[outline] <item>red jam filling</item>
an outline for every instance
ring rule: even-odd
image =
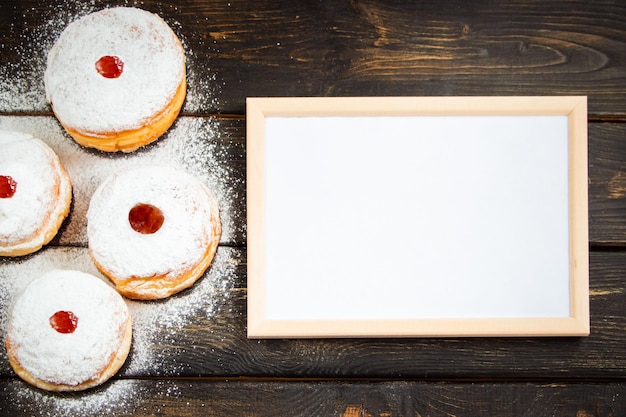
[[[144,234],[152,234],[158,231],[164,223],[164,217],[162,211],[158,208],[149,204],[139,203],[130,210],[128,218],[129,218],[129,222],[132,228],[139,233]]]
[[[118,78],[122,74],[124,65],[123,61],[119,57],[115,56],[103,56],[95,63],[96,69],[99,74],[106,78]]]
[[[73,333],[77,327],[78,321],[78,317],[73,313],[69,311],[58,311],[49,318],[51,327],[60,333],[64,334]]]
[[[12,198],[15,193],[17,185],[16,181],[12,177],[8,176],[0,175],[0,198]]]

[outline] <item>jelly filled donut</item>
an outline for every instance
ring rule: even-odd
[[[76,142],[84,146],[110,152],[119,151],[130,152],[157,139],[172,125],[180,110],[186,94],[186,75],[184,50],[180,41],[170,27],[158,16],[140,9],[129,7],[118,7],[99,11],[85,16],[67,26],[49,52],[44,77],[46,97],[60,123]]]
[[[72,194],[72,185],[68,175],[54,151],[42,141],[24,133],[3,130],[0,134],[0,256],[22,256],[37,251],[54,237],[70,210]]]
[[[215,254],[221,233],[221,226],[217,204],[208,188],[201,182],[190,174],[173,168],[157,166],[144,166],[114,174],[103,181],[92,196],[87,214],[87,231],[89,251],[92,259],[101,272],[112,280],[121,294],[133,299],[158,299],[167,297],[192,285],[208,268]]]
[[[16,373],[27,382],[39,388],[52,391],[79,391],[102,384],[117,372],[126,360],[131,346],[132,332],[131,318],[127,305],[119,294],[101,279],[83,272],[71,270],[52,270],[31,282],[17,300],[10,315],[6,339],[6,346],[10,363]]]

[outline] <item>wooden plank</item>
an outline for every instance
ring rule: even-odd
[[[434,378],[438,379],[457,378],[529,378],[562,377],[579,379],[592,378],[621,378],[625,376],[626,354],[621,347],[626,343],[623,306],[626,301],[626,288],[622,278],[626,270],[626,258],[623,254],[607,252],[591,254],[591,336],[582,338],[470,338],[448,339],[378,339],[334,340],[322,339],[300,340],[247,340],[245,334],[245,292],[234,292],[232,306],[236,322],[224,322],[228,329],[216,332],[227,336],[216,345],[195,348],[193,364],[197,374],[212,375],[221,371],[228,375],[261,375],[271,377],[312,377],[335,378],[359,377],[374,378]],[[203,356],[210,358],[214,350],[220,352],[219,359],[203,360]]]
[[[245,277],[245,269],[242,265],[243,254],[239,248],[219,247],[215,257],[207,272],[195,283],[193,287],[163,301],[148,302],[127,300],[133,321],[133,342],[130,354],[124,366],[123,374],[173,376],[190,372],[195,373],[194,362],[210,362],[216,366],[211,373],[219,373],[221,355],[227,357],[233,354],[217,348],[234,331],[233,326],[241,324],[238,319],[239,313],[233,310],[232,301],[240,291],[234,286]],[[20,258],[0,258],[0,334],[5,335],[12,304],[29,282],[47,270],[56,269],[75,269],[93,274],[108,282],[93,264],[86,248],[78,247],[48,247],[35,254]],[[0,376],[13,375],[4,347],[0,352]],[[239,350],[235,345],[227,348],[232,349]]]
[[[377,0],[326,3],[257,1],[219,2],[192,1],[180,6],[174,1],[145,0],[141,7],[160,14],[172,25],[183,41],[188,52],[189,90],[184,113],[243,113],[246,96],[473,95],[589,95],[590,114],[595,117],[626,117],[626,10],[621,2],[584,2],[573,0],[558,3],[525,1],[495,7],[488,1],[466,2],[451,0],[436,3],[388,2]],[[101,6],[57,0],[44,3],[33,0],[8,0],[0,4],[0,76],[4,81],[0,90],[0,112],[41,112],[50,110],[44,99],[42,78],[47,50],[68,22]],[[118,0],[110,3],[126,5],[126,1]]]
[[[99,181],[116,169],[140,161],[176,164],[197,174],[209,184],[220,202],[223,226],[222,244],[242,246],[246,244],[245,155],[246,132],[245,120],[240,118],[208,117],[181,117],[164,137],[143,151],[128,155],[112,155],[80,148],[63,131],[53,116],[0,116],[0,129],[10,129],[22,131],[35,135],[50,144],[61,157],[72,175],[74,184],[74,204],[70,215],[53,244],[86,246],[85,215],[89,198]],[[605,245],[626,246],[626,140],[626,123],[593,123],[589,124],[589,228],[591,245]]]
[[[59,156],[71,178],[73,186],[73,201],[70,214],[53,243],[58,245],[87,246],[86,223],[86,214],[91,197],[97,186],[108,176],[119,170],[143,164],[172,166],[186,171],[203,181],[213,193],[219,205],[222,225],[221,244],[245,244],[245,132],[244,123],[237,119],[204,117],[180,117],[168,132],[156,142],[140,150],[130,154],[116,153],[112,154],[84,148],[76,144],[63,130],[53,116],[0,116],[0,129],[21,131],[39,138],[48,144]]]
[[[588,338],[281,340],[248,340],[245,336],[246,315],[244,145],[244,118],[191,118],[186,116],[225,114],[243,115],[246,96],[477,95],[588,95],[591,121],[626,121],[626,5],[621,1],[588,2],[571,0],[556,3],[527,0],[495,5],[491,1],[387,2],[380,0],[325,2],[250,0],[227,2],[144,0],[139,6],[164,16],[181,38],[187,51],[189,89],[182,116],[163,142],[135,155],[144,158],[181,146],[175,161],[190,166],[215,187],[225,211],[223,240],[213,267],[193,288],[164,302],[131,303],[136,322],[134,345],[126,365],[111,382],[85,393],[58,395],[34,389],[14,376],[0,348],[0,415],[216,415],[272,416],[276,415],[399,416],[507,416],[544,415],[585,417],[626,415],[626,326],[626,281],[626,233],[625,124],[592,122],[589,126],[591,285],[591,334]],[[103,7],[130,4],[127,0],[106,2],[2,0],[0,8],[0,114],[45,115],[44,134],[61,134],[44,97],[43,81],[46,53],[55,38],[72,19]],[[34,255],[15,260],[0,259],[0,334],[4,334],[7,312],[23,279],[53,265],[95,271],[85,249],[82,215],[90,188],[77,188],[80,202],[52,246]],[[89,182],[112,170],[108,163],[124,165],[123,157],[74,152],[91,163],[89,169],[75,171]],[[210,155],[197,154],[184,145],[199,138],[209,144]],[[0,128],[10,119],[20,126],[29,118],[0,118]]]
[[[130,355],[119,376],[128,378],[159,377],[198,377],[336,378],[483,379],[499,379],[530,378],[538,380],[564,378],[582,381],[626,378],[626,351],[622,348],[626,343],[626,282],[622,279],[626,274],[626,254],[621,252],[592,252],[591,257],[591,336],[578,338],[521,338],[361,339],[249,340],[246,335],[246,251],[238,248],[220,247],[214,262],[207,274],[189,290],[164,301],[150,302],[129,301],[134,323],[134,339]],[[0,259],[0,335],[6,331],[6,318],[16,296],[31,278],[50,268],[72,268],[98,274],[84,248],[51,248],[20,260]],[[3,349],[0,353],[0,377],[14,376]]]
[[[495,415],[506,417],[548,415],[558,417],[620,416],[626,414],[626,385],[621,383],[586,384],[490,383],[361,382],[339,381],[222,381],[200,380],[118,380],[97,389],[83,393],[58,395],[32,389],[19,380],[5,379],[0,381],[0,414],[55,417],[67,415],[96,416],[106,415],[127,416],[195,416],[199,415],[265,417],[284,415],[294,416],[389,417],[399,416],[472,417]]]
[[[589,216],[590,242],[597,245],[613,245],[622,246],[626,245],[626,139],[626,124],[600,123],[590,123],[589,128]]]

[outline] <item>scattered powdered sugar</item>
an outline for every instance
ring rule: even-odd
[[[44,86],[44,73],[46,65],[47,53],[64,28],[71,22],[79,17],[95,11],[99,8],[96,0],[76,1],[71,1],[47,5],[43,10],[44,16],[35,16],[36,10],[24,10],[23,20],[35,20],[41,23],[26,26],[21,30],[12,23],[11,31],[19,43],[9,51],[16,56],[16,60],[0,66],[0,111],[7,112],[22,112],[50,110],[45,97]],[[0,54],[9,47],[3,42],[0,46]]]
[[[180,360],[179,355],[190,346],[188,339],[196,327],[211,323],[228,303],[237,277],[237,271],[243,258],[243,250],[232,248],[219,248],[211,266],[205,275],[190,288],[165,300],[150,302],[126,300],[133,322],[133,339],[130,353],[120,375],[139,376],[178,376],[190,370],[193,365]],[[21,410],[30,415],[44,415],[47,410],[51,415],[70,414],[118,415],[115,411],[127,412],[142,403],[142,386],[127,380],[115,378],[99,387],[79,393],[60,395],[33,389],[20,381],[6,385],[12,392],[5,395],[10,399],[14,410]],[[14,259],[0,258],[0,332],[6,333],[8,316],[16,300],[28,285],[43,273],[53,269],[77,269],[100,277],[104,282],[109,283],[96,269],[85,248],[49,247],[30,257]],[[11,374],[5,350],[0,351],[0,371],[5,374]],[[209,344],[212,332],[208,330],[202,340]],[[169,387],[164,395],[176,394],[176,389]],[[30,411],[34,403],[37,413]],[[0,400],[0,412],[3,406]]]
[[[23,384],[19,380],[7,385],[0,395],[0,416],[26,415],[34,417],[67,416],[108,416],[161,415],[165,414],[176,415],[180,407],[180,400],[186,390],[193,389],[193,383],[185,383],[181,381],[166,381],[160,380],[151,382],[135,380],[117,380],[95,389],[79,393],[66,393],[62,395],[40,391],[23,389]]]
[[[182,169],[203,181],[214,194],[218,201],[223,230],[222,240],[226,242],[241,242],[245,237],[245,208],[244,181],[241,168],[236,168],[237,161],[245,161],[244,141],[233,141],[228,136],[227,122],[212,118],[187,117],[179,118],[165,137],[146,148],[130,154],[110,154],[83,149],[66,135],[53,117],[17,116],[0,117],[0,128],[22,131],[43,139],[59,156],[74,183],[74,198],[69,220],[61,232],[61,247],[48,247],[29,257],[17,259],[0,259],[0,329],[4,332],[6,328],[6,313],[26,284],[44,271],[55,268],[78,269],[102,277],[93,264],[86,249],[86,213],[91,196],[99,184],[113,172],[145,164],[162,164]],[[193,364],[184,362],[180,357],[191,345],[195,327],[211,323],[229,301],[244,254],[240,249],[220,246],[206,274],[190,288],[165,300],[149,302],[127,300],[133,321],[133,342],[130,353],[121,375],[138,376],[175,376],[193,372]],[[87,402],[112,401],[108,390],[119,386],[117,380],[114,385],[107,384],[95,393],[86,393]],[[45,396],[44,403],[63,405],[62,400]],[[201,340],[209,344],[212,333],[208,328]],[[4,355],[4,373],[11,373]],[[70,397],[69,404],[80,404]]]
[[[23,20],[38,22],[35,24],[22,27],[12,22],[9,29],[16,44],[0,42],[0,55],[15,56],[13,60],[0,65],[0,111],[14,113],[45,111],[51,110],[46,98],[44,80],[48,53],[65,28],[82,17],[106,8],[100,0],[71,1],[60,0],[52,4],[46,3],[45,7],[23,10]],[[216,74],[206,68],[206,60],[203,56],[202,63],[190,45],[203,49],[210,54],[216,52],[206,45],[197,34],[185,35],[189,28],[185,28],[177,21],[156,11],[154,13],[163,18],[176,34],[181,42],[185,51],[187,70],[187,95],[183,107],[183,111],[195,113],[215,110],[219,106],[218,98],[221,90],[216,81]],[[142,8],[141,2],[129,1],[127,6]],[[173,12],[180,12],[175,6]]]
[[[94,389],[78,393],[66,393],[62,395],[39,390],[25,389],[25,383],[18,381],[7,386],[4,393],[0,394],[10,400],[0,404],[0,415],[8,415],[51,416],[63,415],[72,416],[129,416],[144,411],[144,416],[157,410],[147,409],[143,404],[149,399],[154,401],[154,392],[161,392],[162,400],[174,400],[181,395],[180,389],[163,381],[154,381],[154,391],[142,381],[134,380],[116,380]]]
[[[245,164],[245,142],[232,140],[225,131],[225,121],[213,118],[179,117],[171,129],[160,139],[147,147],[129,154],[108,154],[103,152],[87,150],[76,144],[62,129],[53,117],[15,116],[0,117],[0,129],[22,131],[42,140],[56,152],[72,180],[73,188],[73,199],[71,211],[59,238],[59,244],[87,246],[86,215],[91,196],[103,180],[113,173],[141,165],[165,165],[181,169],[195,176],[207,186],[218,202],[222,229],[221,242],[230,244],[245,241],[245,180],[242,167],[236,168],[237,163]]]
[[[90,199],[97,186],[109,175],[118,170],[142,164],[160,164],[181,168],[196,176],[207,185],[218,201],[222,226],[222,243],[229,244],[245,241],[245,186],[241,168],[236,167],[237,161],[245,162],[245,143],[228,137],[226,120],[207,117],[180,117],[160,140],[131,154],[108,154],[81,148],[62,129],[56,119],[50,116],[1,116],[0,129],[26,132],[46,142],[59,156],[74,184],[72,209],[56,240],[60,246],[49,246],[30,256],[14,259],[0,258],[0,332],[6,333],[8,316],[18,296],[32,280],[51,269],[76,269],[96,275],[109,284],[91,261],[87,251],[86,214]],[[133,342],[128,359],[120,372],[122,376],[177,376],[187,373],[194,366],[179,359],[181,352],[188,348],[196,327],[211,323],[229,301],[245,253],[238,248],[220,247],[205,275],[190,288],[165,300],[148,302],[126,300],[133,320]],[[16,41],[0,44],[0,55],[6,51],[11,60],[0,65],[0,112],[15,113],[51,111],[44,94],[44,76],[48,51],[67,25],[81,17],[104,8],[99,0],[74,1],[58,0],[55,4],[24,10],[24,21],[40,23],[22,27],[12,23],[10,30]],[[80,393],[56,394],[34,389],[20,379],[8,379],[0,398],[0,415],[132,415],[143,410],[143,414],[159,413],[158,409],[147,410],[143,404],[147,401],[167,400],[181,395],[177,383],[115,378],[101,386]],[[219,86],[213,73],[206,66],[206,57],[197,55],[205,46],[198,34],[185,34],[186,30],[168,14],[166,21],[178,36],[185,50],[187,65],[187,94],[183,110],[191,113],[214,111],[218,106]],[[5,375],[12,374],[5,351],[0,349],[0,372]],[[201,336],[204,343],[210,343],[211,330]],[[142,8],[141,2],[129,0],[126,5]]]
[[[219,313],[230,297],[236,278],[236,270],[243,257],[241,250],[229,248],[219,248],[206,274],[190,288],[163,301],[128,301],[134,323],[133,346],[129,357],[127,372],[131,374],[146,372],[162,375],[176,376],[190,368],[191,364],[177,362],[176,351],[181,348],[181,336],[188,334],[191,330],[187,327],[191,324],[197,325],[205,321],[209,321]]]
[[[216,73],[207,71],[205,58],[202,62],[198,62],[199,58],[193,48],[189,47],[190,40],[184,36],[182,29],[176,31],[182,44],[186,54],[187,72],[187,93],[183,107],[183,111],[195,113],[213,111],[219,107],[219,97],[221,93],[221,86],[218,82]],[[175,21],[171,26],[175,29],[179,26]],[[201,40],[200,47],[204,47]]]
[[[245,238],[245,180],[242,168],[238,171],[234,162],[239,161],[245,164],[245,142],[231,141],[227,134],[221,133],[224,128],[221,121],[211,118],[179,118],[170,131],[165,139],[157,142],[152,150],[144,156],[156,164],[160,161],[166,161],[198,177],[207,185],[218,201],[222,228],[222,242],[242,242]]]
[[[44,97],[43,88],[43,82],[35,84],[29,80],[24,78],[13,79],[13,74],[16,72],[9,67],[4,67],[0,66],[0,79],[8,81],[0,83],[0,111],[11,112],[26,112],[34,110],[46,110],[47,103]],[[36,71],[33,69],[20,69],[19,70],[25,77],[34,78],[38,78],[29,74]]]

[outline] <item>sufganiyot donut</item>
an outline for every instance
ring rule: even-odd
[[[51,391],[80,391],[102,384],[119,370],[128,356],[132,340],[132,326],[130,313],[126,303],[120,295],[103,280],[85,272],[70,270],[52,270],[33,280],[16,300],[9,318],[6,340],[9,361],[16,374],[27,382],[39,388]]]
[[[165,298],[193,285],[209,267],[216,251],[221,234],[221,226],[217,202],[205,184],[195,177],[179,169],[161,166],[145,166],[134,168],[111,175],[98,186],[91,199],[87,214],[87,231],[89,252],[93,261],[102,273],[111,279],[120,293],[133,299],[156,299]]]
[[[114,7],[92,13],[73,22],[66,27],[49,51],[44,78],[46,96],[58,120],[68,133],[81,145],[109,152],[119,151],[130,152],[159,138],[174,122],[184,101],[186,93],[186,74],[184,49],[178,37],[161,17],[141,9],[130,7]]]
[[[21,256],[35,252],[48,243],[56,234],[69,212],[72,198],[72,186],[70,178],[56,153],[42,141],[28,134],[14,131],[0,131],[0,256]]]

